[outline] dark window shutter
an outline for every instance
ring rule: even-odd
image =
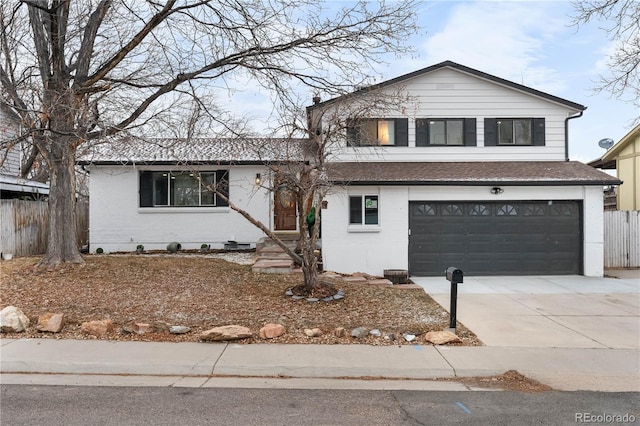
[[[476,118],[464,118],[464,146],[477,146],[477,137],[476,122]]]
[[[141,171],[139,175],[139,203],[140,207],[153,207],[153,173],[149,171]]]
[[[429,120],[422,118],[415,120],[416,142],[416,146],[429,146],[429,137],[428,126]]]
[[[395,120],[395,146],[408,146],[408,118],[399,118]]]
[[[224,195],[228,198],[229,196],[229,170],[217,170],[216,173],[216,185],[218,190]],[[228,206],[228,202],[220,197],[216,196],[216,206]]]
[[[533,118],[532,121],[532,144],[535,146],[545,146],[545,118]]]
[[[484,146],[497,146],[497,120],[494,118],[484,118]]]
[[[358,140],[358,136],[357,121],[352,119],[351,119],[346,122],[347,127],[346,131],[347,135],[347,146],[359,146]]]

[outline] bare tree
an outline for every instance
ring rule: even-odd
[[[407,49],[402,43],[414,30],[413,0],[374,4],[355,2],[339,9],[326,2],[307,0],[276,0],[265,2],[234,0],[140,0],[132,2],[127,0],[7,0],[0,3],[0,82],[3,88],[0,101],[9,105],[19,113],[26,133],[46,162],[50,175],[50,228],[47,251],[39,265],[51,266],[64,262],[83,262],[75,241],[75,194],[74,167],[77,150],[86,143],[126,131],[143,135],[148,125],[172,116],[185,97],[212,96],[235,84],[234,79],[255,81],[278,97],[285,97],[296,84],[336,95],[367,80],[372,61],[387,52],[404,53]],[[219,127],[226,132],[235,133],[224,120],[217,120]]]
[[[583,0],[573,2],[576,13],[574,17],[574,25],[586,24],[592,21],[601,21],[611,40],[615,43],[614,52],[610,55],[608,63],[610,74],[601,76],[596,90],[609,92],[615,97],[621,99],[628,97],[634,104],[640,108],[640,3],[636,0]]]

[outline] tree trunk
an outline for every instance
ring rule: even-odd
[[[77,225],[76,218],[76,199],[74,166],[75,162],[75,149],[70,141],[65,141],[63,137],[52,142],[51,152],[48,160],[50,173],[49,214],[49,229],[46,253],[38,265],[42,267],[54,267],[64,262],[77,263],[84,263],[77,243],[76,232]]]
[[[318,260],[315,251],[315,243],[316,239],[310,236],[307,229],[301,229],[301,237],[300,239],[302,263],[302,268],[305,286],[312,289],[319,285]],[[314,229],[314,233],[318,231]]]

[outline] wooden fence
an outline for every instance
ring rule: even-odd
[[[604,211],[604,266],[607,268],[619,268],[640,267],[640,211]]]
[[[27,201],[15,199],[0,200],[0,253],[10,253],[16,256],[36,255],[45,253],[47,244],[49,225],[48,203],[41,201]],[[76,205],[77,227],[76,239],[80,247],[88,243],[88,202],[80,201]]]

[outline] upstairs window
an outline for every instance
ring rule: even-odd
[[[404,118],[397,118],[395,119],[365,119],[353,120],[347,128],[347,142],[349,146],[408,146],[408,119]]]
[[[437,118],[431,119],[419,118],[415,120],[416,126],[416,146],[476,146],[476,118]]]
[[[183,171],[141,171],[140,176],[140,207],[204,207],[227,206],[226,202],[214,192],[207,188],[216,186],[222,189],[223,193],[228,197],[228,171],[193,172]]]
[[[487,118],[485,121],[485,146],[512,146],[516,145],[525,146],[545,146],[545,118]]]
[[[378,195],[367,195],[363,196],[349,196],[349,225],[378,225],[379,222],[378,217]]]

